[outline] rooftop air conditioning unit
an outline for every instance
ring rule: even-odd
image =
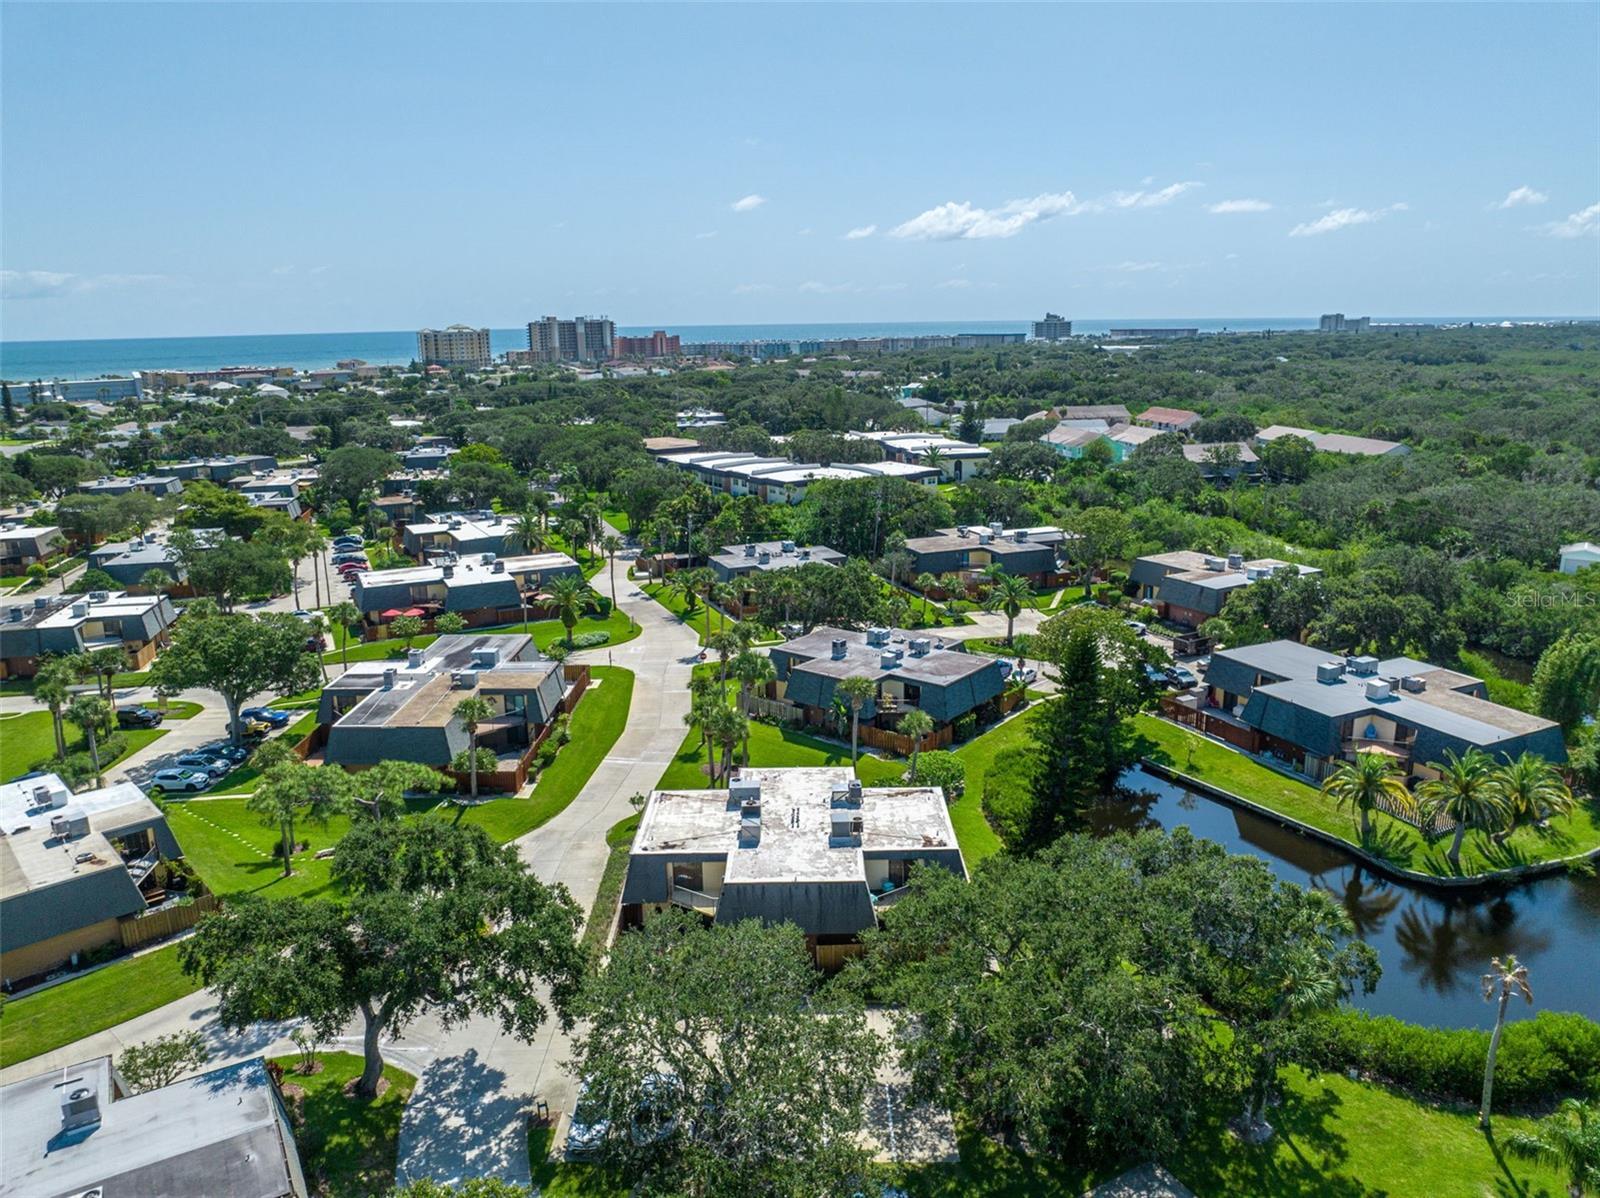
[[[1401,686],[1404,691],[1411,693],[1420,693],[1426,691],[1426,679],[1413,675],[1402,678]]]
[[[494,647],[473,649],[472,660],[475,668],[486,669],[491,669],[498,665],[499,659],[499,649]]]
[[[61,1115],[61,1132],[68,1133],[95,1126],[102,1122],[97,1089],[87,1078],[77,1077],[66,1080],[59,1088]]]
[[[71,611],[71,615],[76,618],[82,618],[88,615],[88,603],[82,602],[72,604]]]
[[[1238,553],[1230,553],[1227,558],[1228,569],[1237,571],[1243,567],[1244,561],[1242,554]]]
[[[51,829],[54,836],[60,839],[68,839],[86,835],[89,830],[89,819],[87,813],[74,809],[63,809],[61,813],[51,818]]]
[[[89,603],[103,603],[108,601],[110,596],[108,591],[100,590],[89,592]]]
[[[899,660],[896,651],[891,649],[886,649],[881,653],[880,662],[880,666],[884,669],[892,669],[899,664]]]
[[[1213,556],[1206,556],[1204,560],[1204,566],[1207,571],[1219,572],[1223,571],[1226,565],[1225,559]]]
[[[407,653],[408,668],[417,669],[423,667],[425,656],[425,650],[418,648],[411,648]]]
[[[387,667],[383,672],[383,690],[391,690],[395,688],[397,677],[397,669],[393,667]]]
[[[886,627],[875,626],[868,629],[867,638],[868,644],[874,646],[884,646],[888,644],[890,639],[890,632]]]
[[[783,553],[788,554],[793,553],[796,548],[795,542],[791,540],[785,540],[781,542],[781,548]]]
[[[481,560],[482,564],[487,564],[492,565],[496,560],[496,554],[491,552],[486,552],[481,555]]]
[[[454,574],[454,565],[447,563],[441,566],[442,578],[447,579],[453,578]]]
[[[1014,531],[1013,538],[1017,543],[1023,543],[1028,541],[1029,537],[1029,531],[1025,528],[1020,528]]]
[[[9,610],[9,619],[13,622],[20,622],[24,620],[25,616],[25,609],[19,606],[12,606]]]
[[[1004,526],[1002,522],[997,521],[993,521],[988,524],[988,529],[993,536],[999,536],[1003,534],[1004,530]]]
[[[843,660],[847,655],[847,649],[848,643],[845,639],[839,638],[834,638],[831,643],[831,657],[835,660]]]
[[[504,561],[495,561],[491,566],[491,572],[497,574],[502,574],[506,573]]]
[[[50,606],[50,601],[48,597],[42,596],[35,596],[33,607],[37,610],[44,610]]]
[[[454,689],[470,690],[476,687],[478,679],[477,671],[472,669],[466,669],[451,672],[452,684]]]
[[[966,525],[960,525],[957,529],[958,536],[965,538],[970,535],[970,528]]]
[[[1343,680],[1345,672],[1345,663],[1337,661],[1320,663],[1317,668],[1317,681],[1323,683],[1334,683]]]
[[[929,638],[923,637],[911,639],[910,646],[911,652],[913,656],[925,656],[930,652],[931,642]]]
[[[1366,699],[1373,701],[1384,701],[1393,697],[1391,685],[1387,680],[1375,678],[1369,678],[1365,685]]]
[[[1375,676],[1379,662],[1377,658],[1370,656],[1352,656],[1346,658],[1346,663],[1350,673],[1361,676]]]
[[[747,543],[744,547],[744,556],[748,558],[757,556],[757,546],[753,543]]]

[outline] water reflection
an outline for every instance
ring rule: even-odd
[[[1374,1012],[1442,1026],[1484,1026],[1490,1017],[1477,983],[1492,957],[1513,953],[1529,966],[1538,1003],[1517,1013],[1519,1018],[1537,1009],[1573,1010],[1600,1019],[1600,880],[1557,875],[1515,886],[1454,896],[1419,890],[1383,877],[1345,853],[1136,768],[1123,776],[1124,792],[1095,811],[1092,821],[1097,833],[1181,826],[1236,851],[1264,858],[1277,876],[1329,893],[1348,911],[1359,935],[1375,948],[1385,969],[1376,992],[1355,1001]]]

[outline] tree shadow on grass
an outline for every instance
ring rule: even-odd
[[[1492,1130],[1483,1133],[1487,1144],[1494,1158],[1499,1173],[1494,1182],[1494,1192],[1497,1198],[1553,1198],[1552,1193],[1547,1187],[1542,1186],[1531,1190],[1526,1180],[1515,1176]]]

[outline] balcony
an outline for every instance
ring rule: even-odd
[[[697,913],[709,918],[715,918],[719,903],[719,897],[684,886],[674,884],[671,889],[669,897],[671,904]]]

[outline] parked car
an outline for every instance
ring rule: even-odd
[[[1008,678],[1020,678],[1024,684],[1030,684],[1037,681],[1038,675],[1037,669],[1033,666],[1023,665],[1019,663],[1008,674]]]
[[[1135,632],[1138,635],[1143,636],[1148,630],[1146,624],[1137,620],[1129,619],[1124,621],[1125,625]]]
[[[1169,668],[1166,672],[1167,680],[1175,687],[1186,690],[1198,685],[1198,679],[1194,673],[1183,666],[1176,665]]]
[[[197,751],[207,754],[230,763],[230,766],[242,763],[249,757],[251,751],[243,746],[235,745],[227,741],[213,741],[200,746]]]
[[[335,567],[351,563],[366,565],[368,561],[366,554],[362,552],[341,552],[333,555],[331,560]]]
[[[347,549],[360,549],[364,547],[364,543],[361,538],[347,534],[334,538],[330,544],[335,551]]]
[[[209,772],[190,768],[173,767],[160,770],[151,776],[149,783],[149,789],[167,792],[176,792],[189,793],[203,791],[213,785],[215,780]]]
[[[642,1095],[630,1120],[629,1135],[635,1146],[642,1148],[670,1137],[678,1125],[676,1116],[670,1113],[674,1103],[660,1110],[661,1100],[672,1096],[671,1092],[681,1087],[681,1082],[674,1073],[659,1072],[646,1077],[641,1084]],[[577,1100],[569,1129],[565,1153],[569,1159],[592,1158],[598,1154],[609,1132],[610,1122],[589,1098],[587,1081],[580,1081]]]
[[[232,765],[227,760],[201,750],[193,750],[181,754],[175,758],[173,765],[178,768],[196,770],[220,777],[231,771]]]
[[[1166,671],[1152,665],[1147,664],[1143,666],[1145,681],[1154,687],[1165,688],[1170,684]]]
[[[271,730],[271,725],[265,721],[241,716],[240,722],[242,735],[247,738],[265,737]]]
[[[998,665],[1001,673],[1002,679],[1009,681],[1011,675],[1015,667],[1011,660],[1004,658],[999,658]]]
[[[346,576],[365,571],[370,567],[364,562],[345,562],[335,567],[337,572],[342,576]]]
[[[118,708],[116,712],[117,724],[123,728],[151,729],[158,726],[165,720],[162,712],[140,705],[136,706]]]
[[[268,707],[252,707],[241,711],[241,716],[250,719],[261,720],[276,728],[287,726],[291,721],[291,713]]]

